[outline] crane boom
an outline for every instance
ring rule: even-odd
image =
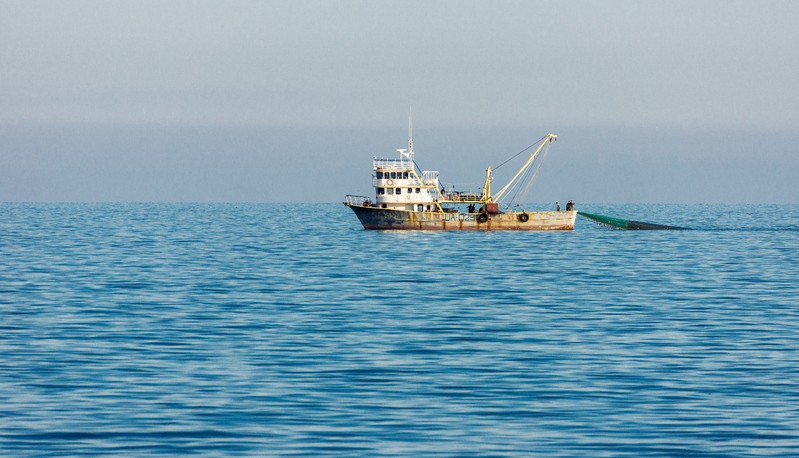
[[[557,135],[551,133],[546,135],[539,145],[510,181],[496,195],[491,196],[491,200],[496,203],[519,177],[533,162],[538,153],[542,150],[547,143],[557,140]]]

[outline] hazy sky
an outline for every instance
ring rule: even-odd
[[[340,201],[345,193],[369,193],[370,157],[391,154],[405,142],[409,106],[413,107],[417,159],[452,182],[479,181],[484,166],[498,163],[552,130],[560,135],[534,189],[535,201],[575,198],[591,202],[799,202],[799,21],[799,2],[674,1],[670,2],[389,1],[16,1],[0,0],[0,201]]]

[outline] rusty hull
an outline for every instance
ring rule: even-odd
[[[533,231],[556,230],[573,230],[577,212],[571,211],[523,212],[529,217],[526,222],[521,221],[522,212],[513,212],[487,215],[489,219],[485,222],[478,221],[479,213],[416,212],[345,204],[353,210],[365,229],[380,230],[526,230]]]

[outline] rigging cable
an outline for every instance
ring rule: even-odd
[[[547,137],[545,136],[540,139],[534,143],[525,148],[513,156],[508,159],[492,169],[496,170],[498,169],[515,158],[528,150],[536,145],[537,145]]]
[[[535,181],[548,152],[550,151],[550,145],[547,143],[536,158],[533,164],[526,170],[522,174],[513,186],[511,187],[512,193],[507,201],[506,207],[510,208],[515,201],[517,207],[521,205],[521,200],[526,199],[529,194],[533,184]]]

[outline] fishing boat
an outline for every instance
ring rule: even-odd
[[[567,211],[527,211],[518,204],[514,207],[503,199],[511,195],[518,197],[521,189],[529,190],[529,185],[535,177],[538,168],[531,167],[541,152],[546,151],[557,138],[556,134],[547,134],[540,140],[519,153],[535,148],[521,168],[499,192],[491,194],[492,167],[486,168],[483,188],[473,192],[458,192],[441,186],[438,171],[421,170],[416,164],[413,143],[412,128],[409,128],[408,149],[397,149],[398,159],[374,159],[372,181],[375,197],[347,195],[343,203],[353,211],[365,229],[380,230],[528,230],[532,231],[555,230],[573,230],[577,213],[574,209]]]

